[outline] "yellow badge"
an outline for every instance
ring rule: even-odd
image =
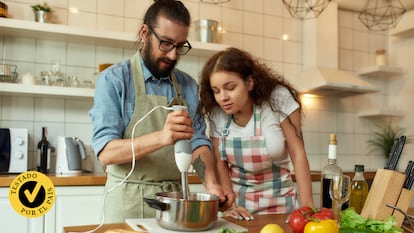
[[[9,190],[9,199],[12,206],[16,212],[23,216],[30,218],[34,218],[42,216],[48,212],[52,207],[54,203],[55,199],[55,190],[54,186],[52,182],[47,176],[42,173],[34,171],[30,171],[22,173],[15,178],[11,184]]]

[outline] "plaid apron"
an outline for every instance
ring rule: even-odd
[[[254,107],[254,136],[242,137],[227,137],[229,130],[228,128],[232,121],[232,117],[230,115],[220,135],[221,160],[227,160],[234,191],[236,195],[236,204],[245,207],[250,213],[255,214],[284,213],[289,213],[294,209],[296,198],[296,193],[289,169],[278,166],[272,159],[267,150],[264,136],[262,136],[261,127],[261,111],[260,107]]]

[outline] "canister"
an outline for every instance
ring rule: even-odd
[[[377,50],[376,51],[376,65],[380,66],[384,66],[388,64],[387,63],[386,50],[384,49],[379,49]]]
[[[202,42],[209,43],[221,43],[222,41],[222,30],[220,26],[218,21],[209,19],[201,19],[194,22],[195,34],[195,39]]]

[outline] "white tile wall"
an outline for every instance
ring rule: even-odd
[[[281,1],[267,0],[234,0],[221,5],[213,5],[194,0],[184,0],[192,15],[192,19],[208,18],[218,20],[226,31],[223,39],[224,43],[247,50],[276,69],[290,80],[300,73],[302,62],[302,36],[302,21],[291,18]],[[367,79],[384,90],[379,93],[346,98],[326,97],[322,98],[304,99],[305,115],[303,125],[306,148],[312,170],[319,170],[326,162],[329,133],[338,133],[338,162],[345,170],[352,170],[354,163],[364,163],[369,171],[383,166],[383,158],[377,153],[369,151],[366,143],[372,130],[372,122],[358,117],[358,111],[384,105],[388,96],[385,81]],[[4,46],[0,46],[0,51],[5,51],[6,62],[18,65],[20,75],[29,72],[39,75],[40,71],[49,69],[53,61],[59,60],[62,72],[69,76],[77,75],[81,80],[93,80],[99,63],[113,63],[127,58],[134,53],[134,49],[123,49],[79,43],[66,43],[62,41],[29,39],[3,36]],[[0,126],[23,125],[29,129],[33,154],[35,150],[35,143],[39,138],[41,125],[49,126],[50,141],[54,142],[56,135],[71,135],[78,136],[90,147],[91,141],[90,119],[86,114],[92,103],[88,101],[75,101],[63,99],[0,96]],[[48,0],[49,5],[55,6],[58,22],[81,27],[115,31],[136,32],[146,9],[152,0],[98,0],[92,1],[70,0]],[[341,10],[339,16],[340,35],[339,40],[339,67],[352,72],[374,63],[374,50],[381,48],[388,48],[388,34],[368,31],[358,20],[357,13]],[[29,6],[38,0],[7,0],[11,17],[33,21],[33,15]],[[196,78],[206,57],[183,57],[178,66]],[[282,40],[283,33],[289,36],[287,41]],[[407,86],[400,80],[400,88]]]

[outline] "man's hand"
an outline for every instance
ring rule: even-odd
[[[167,145],[171,145],[175,143],[175,141],[182,139],[191,139],[193,135],[194,131],[192,127],[192,120],[188,112],[182,110],[178,110],[172,112],[168,114],[163,128],[161,133],[161,137],[160,139],[163,143]]]
[[[235,199],[235,196],[233,192],[228,190],[223,189],[222,186],[221,186],[217,184],[209,184],[207,185],[206,186],[206,191],[211,194],[215,195],[219,197],[219,209],[220,211],[224,211],[228,209],[232,206]]]

